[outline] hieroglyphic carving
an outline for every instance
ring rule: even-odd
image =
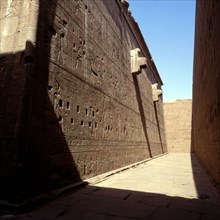
[[[77,42],[73,42],[73,66],[74,68],[78,68],[79,66],[79,62],[82,66],[82,64],[85,54],[85,40],[83,40],[81,36],[80,36],[78,40],[75,41]]]
[[[93,56],[93,59],[89,60],[91,61],[91,72],[93,76],[97,77],[101,77],[103,78],[105,73],[105,69],[104,65],[105,65],[104,57],[101,57],[101,56],[97,54],[94,58]]]
[[[88,70],[91,75],[94,78],[92,79],[96,79],[96,83],[101,84],[102,84],[105,76],[107,72],[107,65],[108,65],[106,56],[102,49],[96,44],[93,42],[89,42],[88,59],[88,68],[89,66]]]
[[[34,80],[34,93],[31,105],[33,114],[30,146],[31,151],[32,144],[38,153],[38,157],[44,154],[40,150],[47,151],[47,156],[58,164],[69,163],[64,159],[67,153],[73,159],[77,169],[83,179],[93,176],[145,159],[149,156],[146,147],[146,142],[142,124],[143,116],[140,112],[137,99],[142,98],[146,124],[149,128],[149,136],[155,149],[153,153],[158,154],[157,131],[153,117],[152,99],[150,77],[155,81],[154,75],[146,72],[138,76],[139,84],[135,83],[130,72],[130,49],[138,47],[145,48],[135,33],[136,29],[130,24],[120,1],[112,0],[63,0],[61,1],[42,1],[40,12],[41,16],[37,22],[39,26],[36,48],[38,56],[35,60],[37,69]],[[21,75],[19,71],[13,70],[15,79]],[[44,55],[41,51],[47,51],[48,55],[44,61]],[[67,147],[53,150],[56,145]],[[140,95],[134,91],[139,86]],[[54,11],[46,5],[53,5]],[[5,66],[1,66],[2,71],[5,72]],[[45,92],[48,85],[48,97]],[[7,65],[7,69],[12,66],[18,67],[14,65]],[[157,116],[161,122],[163,117]],[[4,116],[10,112],[5,111]],[[24,20],[28,24],[28,19]],[[23,1],[13,0],[19,2]]]
[[[74,6],[73,4],[73,9],[75,13],[75,15],[79,17],[82,16],[83,12],[84,14],[84,7],[85,9],[83,0],[76,0],[74,1],[73,2]]]
[[[118,45],[114,42],[112,42],[111,50],[111,54],[110,54],[116,63],[120,62],[121,61],[120,57],[120,53],[121,49],[120,49],[119,45]]]

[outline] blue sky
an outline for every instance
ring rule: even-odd
[[[194,36],[195,14],[195,0],[129,0],[130,8],[133,16],[138,23],[152,56],[164,84],[163,89],[163,96],[164,100],[192,98],[192,84],[193,62]]]

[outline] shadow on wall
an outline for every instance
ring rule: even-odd
[[[134,74],[132,75],[133,79],[135,88],[136,96],[137,100],[140,113],[141,119],[142,124],[144,133],[146,140],[147,145],[150,158],[152,158],[153,157],[150,144],[147,128],[146,118],[145,115],[143,106],[142,101],[140,89],[138,81],[138,77],[137,74]]]
[[[136,96],[138,104],[142,124],[145,137],[148,149],[149,155],[152,159],[153,155],[151,149],[151,147],[148,133],[147,129],[148,127],[146,121],[147,121],[146,118],[144,111],[144,109],[141,95],[140,88],[138,80],[138,74],[132,74],[133,78],[135,89]],[[155,116],[157,124],[157,127],[159,139],[162,154],[164,154],[164,150],[161,133],[159,121],[158,115],[157,106],[155,102],[153,102]]]
[[[194,130],[193,126],[194,128],[193,123],[193,109],[192,109],[191,122],[191,134],[190,147],[190,151],[191,155],[192,153],[196,153],[194,151],[194,139],[193,128]],[[192,101],[192,106],[193,108],[193,99]]]
[[[5,200],[13,204],[20,204],[29,198],[72,183],[81,181],[77,168],[71,154],[59,123],[59,119],[56,115],[48,94],[48,85],[51,39],[54,33],[52,28],[54,20],[57,1],[51,1],[39,0],[39,13],[37,31],[37,39],[35,48],[31,42],[26,42],[26,46],[25,50],[14,54],[1,54],[1,96],[2,104],[1,111],[4,117],[1,118],[1,133],[5,139],[1,139],[2,152],[1,165],[0,199]]]
[[[210,194],[209,196],[208,191],[208,189],[206,194],[206,190],[204,190],[204,185],[209,182],[211,181],[212,185],[215,187],[216,191],[220,192],[214,180],[208,172],[205,167],[199,159],[194,150],[194,134],[193,115],[193,108],[192,110],[191,131],[191,146],[190,153],[191,159],[192,173],[194,180],[195,185],[197,192],[198,198],[200,199],[209,200],[210,198]],[[200,177],[203,175],[207,178],[205,179]]]
[[[194,180],[195,187],[197,191],[198,198],[204,200],[209,200],[210,198],[210,191],[205,189],[205,187],[211,180],[211,184],[215,187],[213,189],[215,188],[215,193],[217,194],[218,191],[215,183],[197,156],[194,150],[194,133],[193,114],[193,110],[192,108],[191,125],[191,138],[190,147],[191,145],[190,151],[191,163],[192,169],[192,173]],[[205,176],[207,178],[201,178],[201,176]],[[212,192],[213,194],[214,192],[214,191]]]
[[[40,0],[39,14],[38,21],[37,39],[35,51],[35,61],[38,65],[35,68],[33,79],[32,98],[30,113],[31,117],[29,121],[29,143],[32,151],[27,153],[34,158],[30,158],[31,164],[34,164],[33,170],[35,170],[35,175],[43,177],[43,187],[46,191],[51,188],[55,188],[75,182],[80,180],[80,177],[66,141],[60,124],[62,122],[62,118],[54,113],[54,108],[57,106],[53,106],[48,95],[49,86],[48,86],[50,55],[51,50],[50,46],[52,37],[55,33],[54,26],[55,13],[57,5],[57,1],[50,1]]]
[[[159,138],[162,152],[164,155],[164,149],[162,140],[160,126],[158,116],[158,114],[156,102],[154,102],[154,108],[155,114],[157,125]]]

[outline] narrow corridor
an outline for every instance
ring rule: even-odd
[[[83,219],[93,219],[97,220],[106,219],[139,219],[160,220],[164,219],[183,220],[215,220],[220,219],[220,198],[218,193],[201,167],[195,156],[185,153],[178,153],[174,154],[167,154],[144,163],[134,168],[129,169],[114,175],[105,180],[94,185],[90,185],[76,189],[61,196],[54,201],[28,213],[18,216],[13,216],[17,219],[31,219],[56,219],[63,220],[74,219],[78,220]],[[11,216],[5,214],[5,218]]]

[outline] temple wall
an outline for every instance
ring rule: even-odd
[[[179,100],[169,101],[164,101],[164,110],[165,128],[166,132],[167,148],[169,153],[188,153],[192,152],[191,145],[191,132],[192,110],[192,100],[190,99],[177,99]]]
[[[220,2],[212,0],[210,1],[197,1],[196,12],[195,48],[194,53],[194,64],[193,87],[193,145],[195,153],[217,184],[220,184],[220,73],[219,75],[220,67],[220,30],[219,28],[220,16],[219,12],[220,8]]]
[[[152,99],[152,84],[158,83],[158,89],[163,85],[146,44],[136,23],[128,11],[126,2],[103,0],[89,0],[25,1],[13,0],[14,10],[9,6],[10,0],[1,2],[3,11],[1,19],[4,31],[8,19],[14,12],[16,18],[11,19],[18,25],[11,30],[9,35],[1,34],[1,38],[8,42],[9,46],[2,46],[1,59],[5,60],[0,70],[4,75],[1,100],[4,104],[1,109],[0,128],[1,135],[0,140],[3,151],[1,155],[3,164],[0,175],[4,182],[1,188],[5,193],[1,194],[2,198],[12,201],[17,197],[16,201],[76,182],[84,180],[115,169],[165,153],[166,149],[162,96],[156,103]],[[142,57],[147,57],[147,68],[142,70],[141,74],[131,74],[130,50],[140,48]],[[27,10],[33,3],[36,17],[32,19],[33,14]],[[17,33],[25,32],[27,34],[19,34],[15,40],[15,28]],[[27,33],[31,28],[31,36]]]

